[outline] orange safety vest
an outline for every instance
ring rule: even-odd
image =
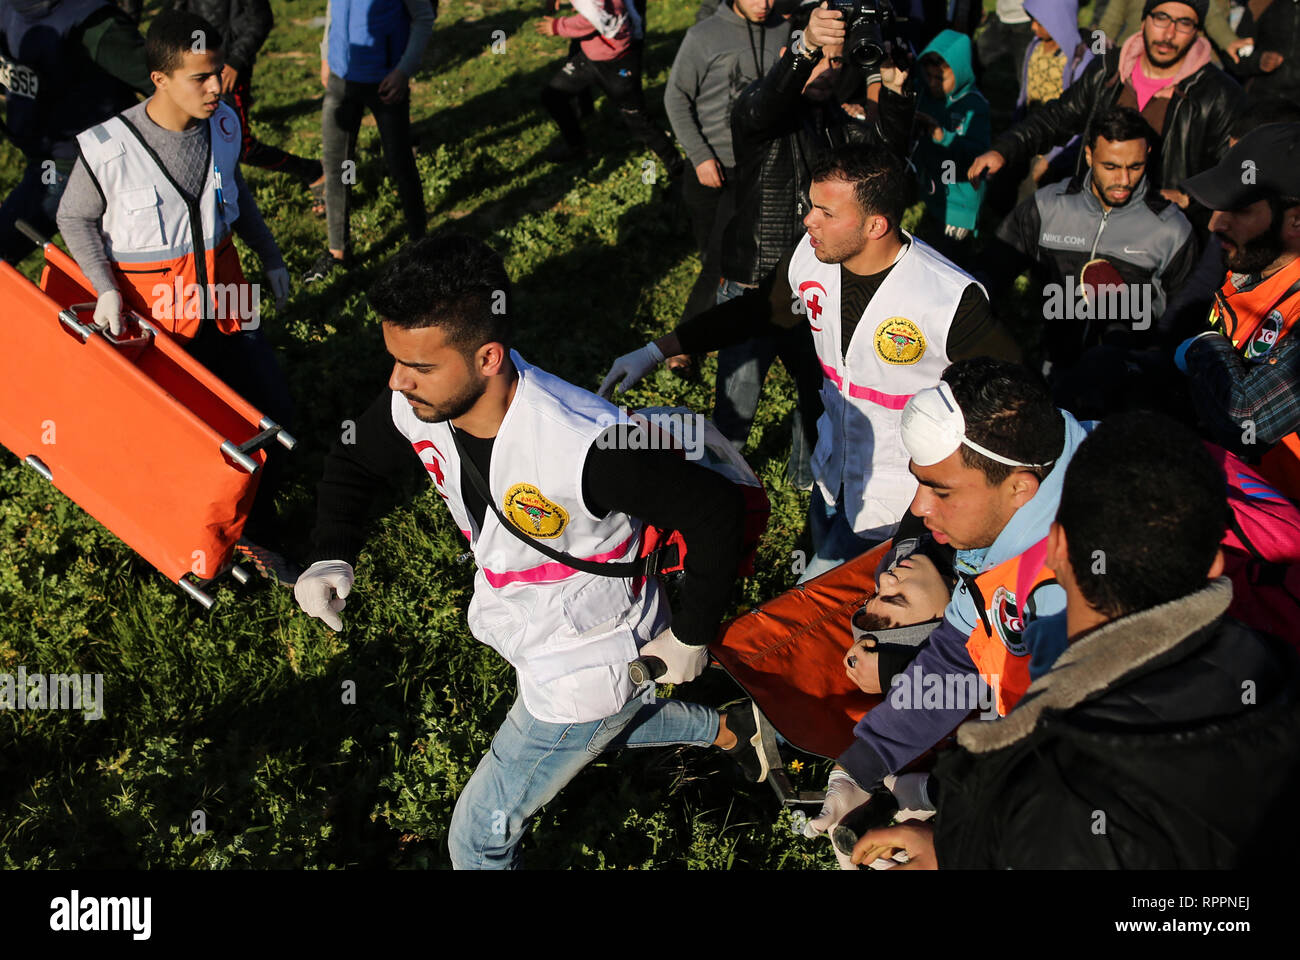
[[[1269,356],[1276,344],[1289,333],[1300,316],[1300,257],[1284,268],[1247,291],[1238,291],[1233,284],[1231,273],[1216,297],[1210,318],[1211,325],[1224,331],[1246,359],[1261,362],[1275,362]],[[1258,469],[1262,476],[1293,500],[1300,500],[1300,433],[1293,432],[1274,445],[1260,460]]]
[[[1034,616],[1033,595],[1040,586],[1057,583],[1053,571],[1046,567],[1047,538],[1043,538],[1021,554],[973,577],[963,576],[980,616],[980,623],[970,632],[966,647],[982,678],[995,692],[999,716],[1005,716],[1023,695],[1031,681],[1029,673],[1030,653],[1022,638],[1027,619]]]
[[[196,336],[205,318],[214,321],[221,332],[231,334],[256,323],[261,291],[245,281],[230,230],[238,217],[240,198],[234,175],[242,145],[238,116],[223,103],[209,120],[209,166],[201,194],[192,200],[185,197],[131,122],[121,114],[78,134],[78,145],[86,168],[108,202],[100,226],[109,263],[125,306],[139,312],[182,341]]]

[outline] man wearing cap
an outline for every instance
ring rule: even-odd
[[[808,232],[758,288],[687,321],[671,333],[616,361],[599,391],[606,395],[621,378],[626,386],[641,378],[666,356],[681,352],[702,353],[762,335],[782,336],[810,331],[820,369],[812,368],[824,409],[816,423],[817,443],[810,462],[817,486],[811,498],[809,523],[815,554],[802,573],[805,580],[856,556],[894,534],[916,488],[898,432],[900,413],[911,394],[934,383],[951,360],[987,354],[1019,361],[1020,348],[994,317],[983,289],[970,275],[900,227],[910,179],[901,162],[883,148],[851,143],[828,152],[812,163],[811,210],[803,220]]]
[[[1213,212],[1209,226],[1221,243],[1228,274],[1210,312],[1210,328],[1183,342],[1175,354],[1176,365],[1189,376],[1193,401],[1204,428],[1215,442],[1258,464],[1260,472],[1293,500],[1300,498],[1300,350],[1293,328],[1300,317],[1300,123],[1273,123],[1260,126],[1237,142],[1219,165],[1182,183],[1184,191]]]
[[[1115,105],[1137,109],[1162,138],[1157,183],[1190,214],[1193,220],[1203,226],[1208,213],[1185,206],[1186,199],[1171,189],[1186,178],[1214,165],[1227,152],[1229,129],[1244,96],[1238,84],[1211,61],[1212,48],[1201,32],[1209,0],[1191,0],[1187,3],[1146,0],[1142,30],[1120,46],[1094,58],[1084,72],[1058,99],[1050,102],[1001,135],[990,150],[975,159],[968,171],[971,179],[996,173],[1009,163],[1013,166],[1083,133],[1084,143],[1093,141],[1092,128],[1098,117]],[[1082,151],[1076,163],[1076,176],[1086,172]]]
[[[887,696],[855,726],[855,742],[837,759],[821,814],[807,825],[810,836],[829,830],[847,813],[866,801],[869,788],[923,754],[956,727],[979,702],[994,704],[998,715],[1005,715],[1028,687],[1036,637],[1048,619],[1064,614],[1065,594],[1045,565],[1048,533],[1056,511],[1067,464],[1088,430],[1069,414],[1054,407],[1042,379],[1020,366],[986,357],[952,363],[938,385],[918,391],[903,409],[901,433],[919,489],[910,507],[938,542],[956,549],[954,568],[959,581],[942,620],[910,665],[896,677],[878,676],[878,686]],[[953,694],[978,688],[978,698]]]

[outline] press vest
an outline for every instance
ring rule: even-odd
[[[183,340],[196,336],[205,317],[213,318],[223,334],[239,331],[242,321],[255,322],[256,305],[241,270],[230,230],[239,215],[239,198],[234,176],[241,148],[241,131],[237,113],[223,102],[209,120],[209,167],[202,194],[192,203],[187,202],[176,183],[130,124],[120,115],[82,132],[77,138],[83,159],[107,203],[100,227],[110,265],[126,306],[132,307]]]
[[[394,424],[413,446],[473,552],[477,568],[468,615],[470,631],[517,668],[520,694],[531,716],[552,723],[587,722],[616,714],[634,694],[626,664],[636,657],[638,647],[666,626],[670,613],[654,579],[641,583],[584,573],[543,556],[504,528],[491,508],[485,512],[481,529],[465,507],[461,485],[461,463],[449,424],[420,422],[399,392],[393,393],[391,410]],[[511,351],[520,381],[493,445],[487,483],[498,510],[522,531],[557,551],[597,562],[635,560],[643,531],[641,521],[617,512],[600,518],[589,511],[582,495],[582,476],[589,449],[618,414],[611,403],[526,363]]]
[[[114,115],[136,101],[131,88],[95,65],[81,45],[67,42],[70,34],[93,14],[110,3],[106,0],[62,0],[44,16],[34,20],[23,17],[11,3],[0,3],[0,83],[7,92],[7,133],[28,157],[75,159],[75,137],[81,130]]]
[[[331,72],[344,79],[360,83],[379,83],[396,66],[405,51],[409,37],[411,20],[403,0],[331,0],[328,42],[328,63]]]
[[[1267,363],[1272,350],[1281,339],[1289,334],[1300,317],[1300,289],[1292,290],[1300,281],[1300,257],[1268,279],[1245,291],[1238,292],[1233,283],[1233,275],[1229,274],[1211,311],[1210,325],[1222,328],[1248,362]],[[1300,500],[1300,433],[1291,433],[1273,446],[1262,458],[1258,466],[1259,472],[1292,500]]]
[[[811,459],[813,474],[827,502],[839,504],[857,535],[881,540],[891,534],[915,495],[916,481],[908,470],[909,456],[900,438],[901,411],[913,393],[937,383],[950,361],[946,352],[948,331],[964,290],[974,279],[921,241],[905,233],[908,246],[868,304],[852,336],[846,357],[841,355],[840,265],[819,262],[806,234],[792,255],[788,275],[790,288],[801,298],[825,378],[821,389],[824,411],[818,422],[818,440]]]
[[[965,646],[981,676],[996,694],[996,706],[1000,716],[1005,716],[1024,694],[1031,682],[1029,667],[1031,656],[1023,637],[1025,625],[1034,615],[1033,593],[1041,586],[1057,583],[1052,571],[1045,566],[1047,541],[1046,537],[1025,552],[973,577],[963,576],[981,620],[971,631]]]

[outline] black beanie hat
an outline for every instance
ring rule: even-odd
[[[1203,27],[1207,13],[1209,0],[1175,0],[1178,2],[1190,7],[1196,12],[1199,26]],[[1142,15],[1144,20],[1155,7],[1167,2],[1176,2],[1173,0],[1146,0]]]

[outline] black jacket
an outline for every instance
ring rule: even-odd
[[[1249,7],[1238,29],[1238,35],[1253,37],[1255,41],[1252,56],[1242,58],[1240,63],[1231,67],[1233,74],[1242,79],[1251,98],[1278,97],[1295,100],[1300,94],[1300,4],[1294,0],[1273,0],[1256,22],[1252,22]],[[1267,51],[1274,51],[1284,55],[1283,63],[1266,74],[1260,66],[1262,54]]]
[[[1300,849],[1300,823],[1293,814],[1300,777],[1300,669],[1293,650],[1223,616],[1233,594],[1230,582],[1222,577],[1187,597],[1107,623],[1071,645],[1048,673],[1037,678],[1015,709],[999,720],[966,722],[958,732],[959,748],[943,758],[934,773],[939,790],[936,848],[940,868],[1236,868],[1264,862],[1290,863]]]
[[[847,142],[874,142],[886,145],[901,159],[908,151],[916,95],[900,95],[881,88],[878,119],[870,123],[851,119],[836,102],[815,103],[802,97],[802,90],[816,63],[788,50],[775,66],[743,91],[733,108],[732,126],[737,168],[736,211],[724,234],[722,274],[728,280],[757,285],[805,232],[801,221],[808,211],[809,167],[816,154]]]
[[[274,23],[269,0],[173,0],[171,7],[186,10],[207,20],[221,35],[225,62],[243,76],[251,70],[257,53],[269,35]]]
[[[1148,176],[1154,176],[1156,189],[1176,187],[1185,179],[1216,165],[1227,151],[1230,127],[1242,108],[1243,92],[1234,80],[1213,64],[1207,64],[1176,85],[1165,117],[1159,152],[1159,162],[1148,165]],[[1093,119],[1117,103],[1124,87],[1119,75],[1119,48],[1113,48],[1094,59],[1058,99],[1045,104],[995,139],[992,148],[1004,156],[1010,166],[1067,143],[1076,134],[1083,134],[1083,144],[1090,142]],[[1193,222],[1202,225],[1208,221],[1208,212],[1200,210],[1188,210]],[[1079,150],[1074,174],[1081,175],[1087,167],[1083,149]]]

